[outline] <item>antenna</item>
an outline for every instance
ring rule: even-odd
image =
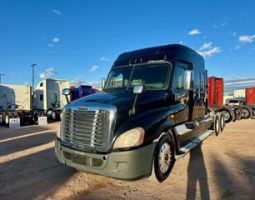
[[[0,85],[2,82],[2,76],[5,76],[5,74],[0,73]]]
[[[33,64],[31,65],[32,69],[32,94],[34,90],[34,68],[36,65],[37,64]]]

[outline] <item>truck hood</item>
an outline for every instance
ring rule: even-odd
[[[116,128],[124,122],[125,120],[130,119],[129,112],[133,105],[135,97],[132,90],[123,90],[125,91],[111,92],[102,92],[93,94],[76,100],[67,105],[66,107],[79,106],[88,106],[92,104],[107,104],[115,106],[117,109],[117,117]],[[166,92],[168,91],[158,91],[148,90],[138,96],[137,100],[136,109],[136,113],[135,115],[146,112],[150,110],[158,108],[163,106],[167,104],[169,104],[169,93]]]
[[[96,103],[103,104],[108,104],[116,106],[118,109],[124,102],[125,106],[127,104],[129,105],[133,98],[133,96],[122,94],[116,95],[103,92],[99,92],[101,93],[96,93],[76,100],[71,103],[70,106],[85,106],[89,104],[98,104]]]
[[[126,91],[121,91],[117,93],[114,93],[102,92],[90,95],[76,100],[72,102],[69,106],[85,106],[89,104],[98,104],[96,103],[104,104],[108,104],[116,106],[118,112],[123,112],[127,111],[132,108],[134,102],[135,96],[132,91],[130,91],[124,90]],[[162,107],[162,103],[165,103],[167,99],[168,95],[168,93],[161,91],[145,91],[144,93],[139,95],[137,101],[136,107],[137,107],[139,111],[143,111],[146,107],[155,108],[155,105],[157,108],[157,105]]]

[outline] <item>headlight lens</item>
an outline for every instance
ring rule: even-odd
[[[118,137],[114,144],[114,149],[121,148],[125,148],[138,146],[142,144],[144,140],[144,134],[145,132],[143,128],[139,127],[137,128],[132,129],[128,131],[127,131]]]

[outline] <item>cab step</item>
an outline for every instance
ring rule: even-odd
[[[181,147],[179,151],[180,153],[175,156],[176,159],[182,158],[183,157],[188,153],[202,141],[204,140],[214,133],[214,131],[212,130],[206,130],[206,131],[200,134],[199,136],[195,137],[183,146]]]

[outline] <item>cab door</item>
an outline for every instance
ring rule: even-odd
[[[188,64],[181,62],[179,62],[179,61],[175,63],[174,70],[173,87],[175,103],[176,104],[180,107],[182,108],[182,110],[177,112],[174,117],[175,123],[181,123],[185,122],[189,120],[189,91],[187,90],[185,90],[185,70],[188,70]]]

